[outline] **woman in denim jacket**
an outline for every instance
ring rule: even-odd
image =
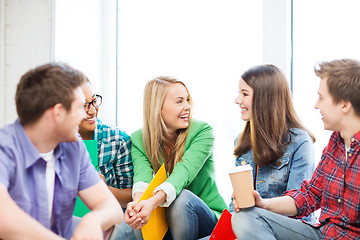
[[[253,167],[254,187],[260,194],[261,197],[268,198],[280,196],[287,190],[299,188],[304,179],[310,179],[315,167],[313,142],[315,142],[314,136],[303,126],[298,118],[293,106],[291,95],[286,78],[280,69],[272,65],[260,65],[251,68],[242,75],[239,84],[239,94],[235,101],[240,107],[242,116],[241,117],[246,123],[244,130],[236,140],[236,146],[234,152],[236,158],[236,165],[242,165],[249,164]],[[230,209],[234,210],[233,203],[230,203]]]

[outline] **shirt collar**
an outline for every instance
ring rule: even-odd
[[[24,163],[25,161],[25,167],[28,168],[30,167],[38,161],[41,157],[38,151],[34,145],[29,138],[20,122],[19,123],[19,119],[18,118],[15,122],[15,130],[19,140],[20,144],[25,152],[24,157],[25,155]],[[55,159],[57,159],[61,154],[61,150],[59,146],[54,149]]]
[[[351,148],[356,144],[360,146],[360,131],[358,132],[354,135],[352,136],[350,140],[351,142],[350,148]],[[338,139],[339,144],[344,146],[345,148],[345,142],[341,135],[340,136],[340,132],[334,132],[335,135],[337,140]]]
[[[359,145],[360,147],[360,131],[356,133],[351,139],[351,145],[355,143]]]
[[[97,125],[92,136],[92,140],[98,140],[102,138],[102,123],[98,117],[97,119]]]

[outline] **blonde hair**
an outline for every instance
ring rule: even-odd
[[[176,131],[176,139],[170,155],[169,159],[165,159],[163,146],[170,143],[167,140],[168,130],[161,114],[162,107],[168,90],[172,84],[182,84],[186,89],[189,95],[189,103],[192,107],[192,101],[188,90],[184,83],[176,79],[170,77],[160,76],[149,81],[146,85],[144,91],[143,116],[144,116],[143,137],[143,143],[145,151],[155,173],[157,172],[160,167],[162,162],[164,162],[168,173],[171,174],[175,166],[182,158],[189,127],[185,129],[180,129]],[[191,120],[191,112],[190,110],[189,124]]]

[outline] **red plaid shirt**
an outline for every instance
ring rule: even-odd
[[[303,182],[300,190],[289,190],[283,194],[293,197],[297,208],[299,217],[306,216],[321,207],[321,212],[319,221],[321,225],[325,225],[322,231],[322,239],[360,239],[360,144],[360,131],[351,138],[351,146],[346,154],[345,143],[338,132],[334,132],[331,137],[327,146],[324,150],[320,162],[313,175],[311,181],[307,180]]]

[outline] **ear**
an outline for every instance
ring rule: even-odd
[[[352,109],[352,105],[350,101],[341,101],[341,109],[343,113],[347,113]]]
[[[66,110],[61,103],[58,103],[54,105],[51,111],[52,111],[52,117],[54,121],[58,123],[62,121],[64,118],[66,114]]]

